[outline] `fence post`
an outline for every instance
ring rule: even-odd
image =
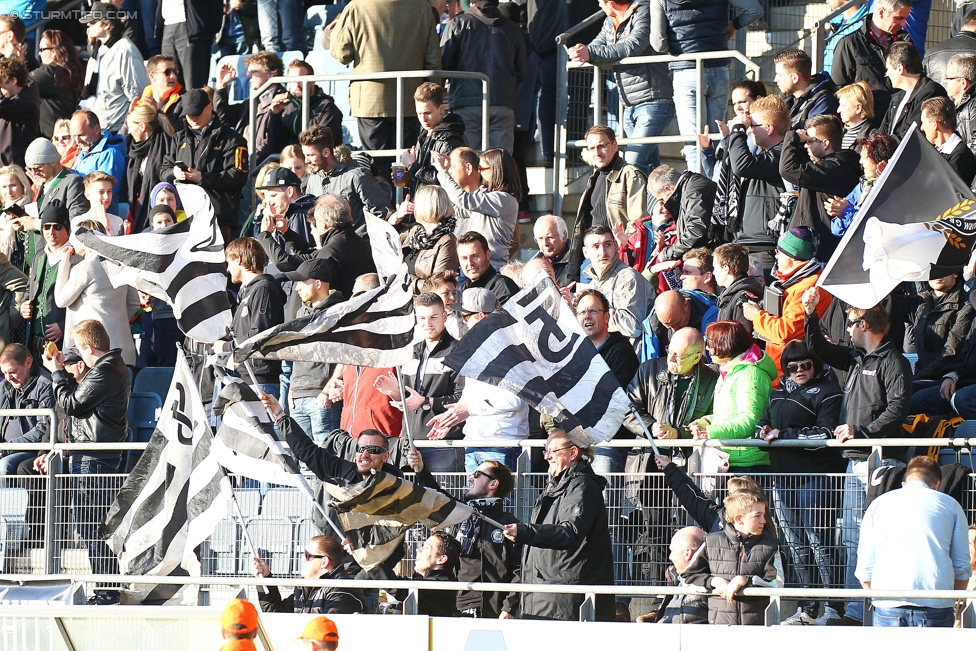
[[[563,194],[566,184],[566,164],[567,142],[568,136],[567,121],[569,96],[568,87],[568,54],[564,45],[557,46],[556,81],[557,90],[554,143],[552,206],[553,214],[562,215]],[[566,92],[558,92],[558,89],[565,89]]]
[[[527,514],[531,513],[532,504],[527,504],[527,498],[530,487],[529,480],[527,476],[531,469],[531,447],[522,447],[516,465],[516,481],[517,489],[515,492],[515,511],[519,520],[524,522],[528,520]]]
[[[770,602],[765,611],[765,625],[767,627],[780,625],[781,621],[781,599],[780,595],[770,596]]]
[[[417,588],[409,588],[407,597],[403,600],[403,615],[416,615],[418,612],[418,605],[419,597]]]
[[[585,622],[590,622],[595,621],[595,593],[586,593],[583,601],[580,607],[580,621]]]
[[[61,471],[61,454],[53,454],[48,458],[46,496],[44,511],[44,547],[45,551],[44,566],[44,574],[54,574],[56,567],[56,555],[54,535],[54,530],[57,525],[54,516],[59,507],[57,503],[59,492],[55,490],[55,475]],[[57,424],[55,420],[52,424],[52,441],[55,436]]]

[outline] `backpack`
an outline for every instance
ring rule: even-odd
[[[642,323],[642,331],[638,354],[641,363],[660,357],[666,352],[654,329],[651,320],[655,313],[653,308],[647,317]],[[714,298],[709,294],[701,290],[679,290],[688,300],[695,301],[705,307],[702,319],[701,330],[703,335],[708,325],[717,320],[719,310]]]
[[[910,415],[902,427],[907,433],[906,438],[941,439],[950,438],[957,428],[965,419],[959,416],[944,418],[930,417],[924,414]],[[907,448],[906,461],[923,453],[927,456],[938,462],[941,450],[941,446],[928,446],[927,451],[923,445],[915,448]]]

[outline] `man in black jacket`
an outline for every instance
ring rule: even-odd
[[[370,612],[363,589],[344,587],[295,587],[293,594],[283,599],[277,586],[268,586],[266,592],[259,591],[258,597],[263,612],[274,612],[336,614],[349,614]],[[332,536],[319,535],[311,538],[305,548],[300,574],[303,579],[346,580],[353,578],[341,567],[343,550],[340,542]],[[254,556],[251,561],[255,576],[272,577],[270,566],[258,556]]]
[[[853,348],[830,343],[823,336],[816,311],[821,289],[814,287],[805,291],[802,298],[805,312],[805,339],[810,352],[827,365],[849,372],[845,387],[840,424],[833,433],[839,443],[854,439],[880,439],[904,436],[903,423],[908,415],[912,391],[912,370],[909,362],[891,340],[886,337],[888,314],[882,306],[876,306],[868,310],[849,308],[847,325]],[[847,551],[845,582],[849,588],[860,584],[854,575],[860,520],[866,494],[868,448],[850,448],[842,451],[849,464],[845,481],[842,538]],[[849,603],[841,622],[859,625],[863,617],[862,601],[856,600]],[[897,450],[882,450],[882,465],[903,465],[902,460],[890,456],[897,455]]]
[[[886,75],[885,55],[893,42],[912,42],[905,28],[912,6],[911,0],[876,0],[872,6],[873,13],[865,18],[862,27],[842,38],[835,47],[831,73],[833,81],[839,88],[862,80],[867,82],[874,94],[875,126],[879,125],[891,102],[892,86]]]
[[[950,76],[946,68],[949,62],[957,54],[976,54],[976,11],[969,11],[964,24],[958,34],[927,49],[923,61],[923,67],[926,75],[937,83],[948,88],[944,80]]]
[[[949,97],[934,97],[924,101],[921,107],[921,130],[927,140],[937,149],[967,186],[972,185],[976,172],[976,156],[957,132],[957,115],[955,107]]]
[[[944,375],[954,363],[956,356],[962,352],[965,339],[976,313],[963,284],[962,275],[958,272],[927,281],[929,288],[908,299],[916,354],[918,358],[913,371],[914,382],[913,391],[940,384]]]
[[[54,407],[54,397],[50,378],[46,373],[42,374],[40,365],[35,365],[34,360],[26,347],[18,343],[10,343],[5,346],[0,354],[0,370],[3,374],[4,382],[0,391],[0,409],[48,409]],[[47,438],[52,424],[48,418],[37,416],[0,416],[0,441],[7,443],[40,443]],[[3,451],[0,455],[0,475],[14,475],[21,462],[31,460],[38,455],[35,451]]]
[[[401,161],[408,166],[409,180],[409,194],[415,197],[417,189],[423,185],[438,185],[436,168],[431,156],[432,151],[449,156],[453,150],[459,147],[468,147],[465,135],[465,123],[457,113],[446,113],[444,87],[432,82],[423,82],[414,94],[415,109],[422,128],[416,145],[401,155]],[[477,146],[481,143],[473,143]]]
[[[881,125],[881,130],[899,140],[904,136],[911,124],[919,122],[921,117],[922,103],[931,97],[946,97],[946,90],[940,85],[924,75],[921,59],[914,45],[910,43],[895,43],[888,50],[886,60],[889,80],[895,90],[889,107]]]
[[[457,569],[460,552],[460,543],[443,530],[433,533],[416,551],[414,567],[414,580],[454,582],[458,580]],[[417,596],[417,614],[433,617],[450,617],[457,616],[457,592],[450,590],[426,590],[420,589]]]
[[[159,180],[167,182],[181,181],[196,184],[203,188],[210,197],[225,242],[232,240],[231,234],[238,227],[238,216],[242,194],[248,175],[248,162],[247,145],[243,138],[215,117],[209,97],[203,89],[195,88],[188,91],[182,98],[186,128],[176,133],[172,150],[164,158]]]
[[[660,260],[680,261],[683,254],[694,248],[708,245],[708,227],[711,221],[717,187],[714,182],[699,174],[688,171],[679,173],[668,165],[661,165],[650,174],[647,181],[647,191],[657,199],[658,203],[654,210],[663,210],[672,216],[676,223],[677,240],[673,245],[663,248],[660,252]],[[659,231],[655,236],[655,244],[659,246],[665,235]]]
[[[799,188],[799,197],[787,229],[802,225],[812,228],[818,239],[816,258],[822,260],[829,260],[841,238],[832,234],[830,226],[831,218],[824,207],[824,202],[836,196],[846,197],[857,184],[862,173],[857,152],[842,149],[843,126],[839,118],[833,115],[820,115],[806,121],[806,130],[790,131],[785,135],[780,161],[780,173],[783,179]]]
[[[34,139],[41,135],[39,120],[41,102],[36,84],[30,83],[26,64],[19,59],[3,57],[0,61],[0,162],[4,165],[16,164],[22,166],[25,162],[25,154],[28,147]]]
[[[473,231],[469,231],[459,237],[457,243],[457,253],[465,279],[458,290],[462,295],[467,288],[483,288],[492,292],[502,306],[508,299],[519,291],[517,283],[511,279],[498,273],[491,264],[489,245],[486,238],[480,233]]]
[[[127,411],[130,389],[129,373],[119,349],[112,349],[108,333],[100,322],[89,318],[74,326],[70,334],[88,370],[81,383],[65,370],[64,354],[59,352],[52,358],[44,357],[43,364],[52,374],[57,407],[71,418],[70,435],[71,443],[114,443],[126,441],[128,434]],[[112,501],[114,480],[98,477],[90,478],[85,476],[118,473],[122,454],[111,449],[72,454],[67,460],[70,475],[82,475],[73,481],[74,515],[82,538],[86,543],[94,574],[119,574],[116,556],[97,533]],[[97,589],[88,602],[99,605],[118,604],[119,592]],[[46,460],[35,466],[40,472],[47,472]]]
[[[838,100],[834,95],[838,87],[832,80],[827,72],[812,73],[812,62],[808,54],[799,49],[787,49],[777,54],[774,58],[775,75],[774,80],[782,93],[781,98],[788,108],[791,128],[801,128],[808,118],[825,113],[838,114]]]
[[[956,131],[970,150],[976,152],[976,53],[955,55],[951,58],[945,69],[944,87],[956,106],[957,127]]]
[[[590,464],[591,451],[572,442],[562,430],[555,430],[549,435],[546,444],[545,456],[549,463],[549,482],[534,506],[530,523],[506,524],[504,534],[507,539],[523,545],[521,581],[525,584],[614,585],[614,577],[611,544],[606,506],[602,495],[608,481],[594,472]],[[521,614],[522,619],[542,619],[576,621],[584,598],[583,594],[522,593]],[[615,617],[614,595],[597,595],[595,607],[596,621],[613,621]]]
[[[717,297],[716,304],[719,310],[717,321],[737,320],[751,332],[753,323],[743,315],[742,306],[748,299],[757,302],[763,297],[764,287],[760,280],[748,274],[750,261],[750,250],[738,243],[728,243],[715,248],[713,258],[713,271],[717,285],[723,289]]]

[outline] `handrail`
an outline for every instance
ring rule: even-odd
[[[811,39],[811,59],[814,63],[814,72],[819,72],[823,65],[823,61],[825,46],[825,37],[823,29],[829,21],[851,8],[864,4],[865,0],[849,0],[823,17],[815,21],[810,29]]]
[[[606,14],[602,11],[597,11],[582,21],[571,27],[565,32],[558,35],[555,40],[558,45],[565,45],[573,35],[594,24],[601,21],[606,18]]]

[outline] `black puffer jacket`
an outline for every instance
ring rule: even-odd
[[[923,67],[925,74],[937,83],[943,85],[945,70],[950,59],[957,54],[976,54],[976,33],[967,31],[959,33],[955,36],[938,44],[926,49],[923,61]],[[968,10],[974,8],[970,6]]]
[[[964,340],[976,313],[960,280],[958,280],[952,289],[939,299],[933,290],[926,290],[914,297],[912,302],[915,309],[913,317],[915,348],[918,358],[914,371],[914,379],[940,380],[949,369],[952,359],[962,351]]]
[[[730,6],[728,2],[717,2],[713,0],[666,0],[664,5],[667,22],[667,36],[669,53],[676,56],[681,54],[701,52],[719,51],[727,49]],[[695,61],[679,61],[668,64],[671,70],[695,68]],[[704,67],[728,66],[728,59],[713,59],[703,61]],[[742,25],[737,16],[732,23],[736,29],[741,29]]]
[[[27,384],[22,390],[15,389],[7,382],[2,383],[3,389],[0,393],[0,409],[47,409],[55,406],[51,379],[40,373],[40,367],[35,365]],[[8,443],[29,443],[40,442],[46,439],[51,425],[48,418],[35,416],[12,417],[0,418],[0,441]]]
[[[708,226],[711,222],[717,188],[714,182],[697,173],[685,171],[679,177],[674,191],[665,205],[669,213],[674,217],[676,222],[677,240],[674,245],[661,249],[660,260],[680,260],[684,253],[694,248],[708,244]]]
[[[432,160],[431,152],[435,151],[444,155],[449,155],[455,148],[468,146],[465,136],[465,124],[457,114],[447,113],[441,123],[429,131],[422,129],[418,139],[415,151],[416,161],[409,167],[410,181],[410,195],[415,198],[417,189],[423,185],[438,185],[437,172]]]
[[[292,595],[282,599],[278,587],[271,584],[266,593],[260,591],[258,595],[262,612],[312,613],[325,615],[338,614],[368,613],[369,609],[364,592],[360,588],[344,587],[295,587]],[[340,567],[319,577],[324,580],[351,580],[349,574]]]
[[[757,278],[746,275],[736,279],[717,296],[716,303],[719,310],[717,321],[737,320],[751,333],[753,326],[752,322],[744,317],[740,297],[746,297],[760,299],[764,296],[764,288],[762,284]]]
[[[797,98],[791,94],[780,95],[786,104],[790,111],[791,129],[799,129],[804,127],[807,118],[821,114],[837,114],[838,101],[834,94],[838,89],[827,71],[812,75],[807,93]]]
[[[552,478],[536,503],[529,523],[518,523],[516,541],[524,546],[522,562],[521,583],[529,584],[614,585],[613,564],[606,506],[602,495],[608,481],[594,473],[588,461],[581,459],[560,475]],[[521,618],[577,621],[584,594],[522,593]],[[596,620],[613,621],[615,616],[613,595],[596,595]]]
[[[695,368],[690,385],[683,395],[676,395],[678,377],[668,371],[666,358],[661,357],[649,360],[640,365],[635,376],[626,390],[631,403],[649,430],[656,421],[678,428],[680,438],[691,438],[687,428],[692,421],[711,413],[714,391],[718,378],[718,372],[701,363]],[[628,412],[623,425],[636,436],[644,438],[643,430],[632,412]]]
[[[859,349],[828,343],[821,330],[817,313],[805,316],[805,340],[810,352],[829,366],[848,372],[841,412],[841,423],[851,425],[856,439],[898,438],[904,434],[903,424],[908,415],[911,398],[913,376],[910,363],[893,343],[887,337],[871,354]],[[866,459],[870,452],[870,448],[850,448],[843,451],[844,459]]]
[[[779,431],[779,438],[785,440],[800,440],[823,441],[833,438],[833,433],[840,421],[840,412],[843,396],[840,387],[827,370],[823,370],[802,387],[784,378],[770,396],[770,403],[766,411],[757,423],[757,432],[766,426]],[[775,448],[768,450],[774,472],[791,473],[833,473],[844,472],[846,465],[838,449],[826,447],[812,447],[807,449],[789,448]]]
[[[767,532],[759,536],[753,536],[740,533],[730,524],[726,523],[722,531],[707,534],[704,549],[693,558],[689,566],[681,576],[688,584],[713,588],[712,578],[722,578],[730,580],[737,576],[745,576],[753,578],[745,587],[754,587],[755,576],[769,583],[783,580],[779,570],[778,540]],[[708,624],[719,625],[763,625],[765,621],[764,612],[769,603],[769,597],[744,597],[737,595],[732,604],[720,596],[708,596]]]
[[[443,69],[483,73],[491,79],[489,106],[502,106],[515,110],[517,85],[526,78],[527,70],[525,41],[520,28],[500,13],[497,0],[475,0],[467,10],[448,22],[441,36],[441,61]],[[451,79],[450,84],[450,104],[453,109],[481,105],[483,90],[482,81],[475,79]]]
[[[890,105],[881,125],[881,131],[889,134],[899,140],[904,136],[911,124],[921,122],[921,106],[925,100],[935,97],[946,97],[947,93],[942,86],[923,75],[912,90],[905,105],[898,111],[900,105],[905,95],[904,89],[893,92]]]
[[[629,57],[660,55],[649,44],[650,22],[649,0],[637,0],[631,4],[626,16],[618,25],[612,17],[605,18],[600,34],[587,47],[592,62],[616,60]],[[613,67],[613,72],[625,106],[633,106],[655,100],[664,100],[673,98],[673,90],[667,64],[659,63]]]
[[[962,102],[956,107],[957,121],[957,127],[956,131],[970,149],[976,153],[976,98],[976,90],[972,89],[964,96]]]
[[[779,170],[782,147],[780,143],[767,150],[754,154],[749,150],[747,133],[739,126],[735,126],[728,139],[727,152],[732,173],[741,179],[741,197],[738,214],[728,218],[728,230],[734,234],[735,242],[749,246],[758,245],[770,248],[777,243],[777,234],[769,228],[768,222],[776,216],[780,202],[780,195],[785,189]]]
[[[780,174],[784,180],[800,187],[798,201],[788,227],[803,225],[813,229],[818,239],[816,258],[822,260],[829,260],[840,240],[830,229],[831,217],[823,207],[824,200],[837,196],[846,197],[858,183],[862,173],[858,153],[848,150],[842,150],[828,155],[818,161],[813,161],[797,133],[791,130],[784,138],[780,163]]]
[[[126,415],[131,387],[128,369],[123,361],[120,349],[113,349],[100,357],[79,383],[65,370],[54,371],[53,386],[57,405],[66,415],[71,417],[71,443],[109,443],[126,441],[128,434]],[[83,453],[87,457],[102,459],[118,459],[121,453],[110,451],[94,451]]]

